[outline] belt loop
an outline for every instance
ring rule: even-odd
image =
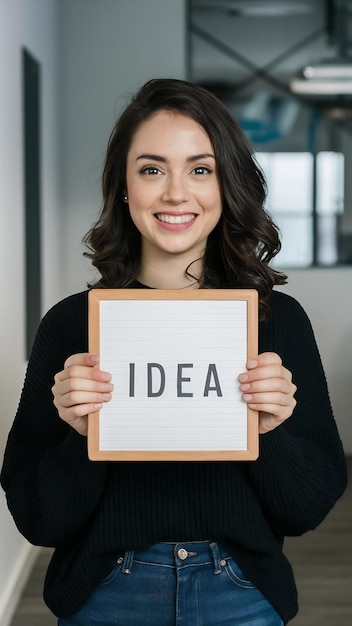
[[[212,553],[215,568],[214,570],[214,574],[219,574],[222,572],[220,559],[220,555],[219,551],[218,544],[214,542],[210,542],[209,546]]]
[[[122,567],[122,572],[126,574],[130,574],[131,572],[134,554],[134,551],[126,551],[124,555],[124,557]]]

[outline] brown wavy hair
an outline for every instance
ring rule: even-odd
[[[217,225],[208,238],[204,257],[203,274],[200,280],[200,288],[252,288],[257,290],[259,295],[260,319],[267,319],[269,310],[268,302],[273,285],[283,285],[286,281],[286,276],[269,265],[281,246],[277,227],[265,210],[266,186],[263,174],[255,159],[254,153],[238,125],[220,100],[201,86],[177,79],[154,79],[149,81],[136,93],[115,124],[109,140],[102,179],[103,205],[99,218],[84,238],[89,251],[84,253],[99,271],[101,276],[97,283],[88,286],[98,288],[125,288],[130,286],[138,276],[141,254],[141,237],[131,218],[123,197],[126,193],[126,165],[128,152],[134,135],[142,123],[160,110],[167,110],[188,116],[201,125],[208,134],[214,150],[223,206],[222,215]]]

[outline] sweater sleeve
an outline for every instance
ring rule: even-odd
[[[333,415],[324,372],[310,321],[300,305],[293,299],[283,294],[275,294],[276,302],[273,313],[273,319],[262,331],[261,351],[271,350],[279,353],[286,368],[292,372],[293,380],[297,387],[296,399],[297,405],[292,416],[284,423],[269,433],[260,436],[260,454],[258,460],[250,464],[247,471],[272,529],[279,535],[299,535],[316,527],[325,517],[336,501],[343,493],[347,482],[345,457]]]
[[[69,355],[87,350],[87,302],[85,294],[71,297],[58,304],[43,318],[36,335],[16,416],[8,438],[1,475],[1,482],[6,494],[9,509],[20,532],[33,544],[56,547],[72,539],[88,525],[91,517],[98,504],[105,485],[106,463],[93,463],[88,460],[86,439],[61,420],[54,405],[51,390],[55,374],[63,368],[64,362]]]

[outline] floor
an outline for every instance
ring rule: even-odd
[[[346,492],[330,514],[317,530],[298,538],[288,538],[285,543],[285,551],[294,568],[300,599],[300,611],[297,617],[291,622],[292,626],[352,626],[352,484],[350,483]],[[51,550],[43,550],[40,554],[11,624],[11,626],[53,626],[57,624],[56,618],[52,616],[42,601],[42,583]],[[352,476],[352,457],[348,459],[349,469],[349,476]]]

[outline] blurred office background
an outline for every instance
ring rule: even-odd
[[[349,393],[352,383],[352,89],[352,3],[347,0],[324,1],[267,0],[0,0],[0,190],[2,295],[0,316],[1,350],[1,386],[0,456],[17,406],[33,333],[40,316],[59,299],[84,288],[93,272],[83,258],[81,240],[95,218],[100,206],[100,176],[107,141],[116,116],[139,86],[151,77],[181,77],[203,84],[218,94],[241,124],[257,152],[269,185],[267,207],[280,225],[284,247],[275,263],[288,273],[289,283],[283,289],[300,300],[311,318],[327,374],[335,415],[348,457],[352,455],[351,415]],[[0,562],[0,625],[8,626],[39,553],[18,534],[0,494],[1,557]],[[342,510],[350,517],[336,523],[335,534],[344,537],[341,568],[346,585],[352,582],[351,569],[344,566],[351,561],[351,508]],[[338,618],[330,617],[329,626],[352,624],[351,603]],[[51,624],[55,621],[37,621],[34,613],[22,624]],[[306,569],[302,560],[296,566],[303,577]],[[314,621],[299,622],[312,626]]]

